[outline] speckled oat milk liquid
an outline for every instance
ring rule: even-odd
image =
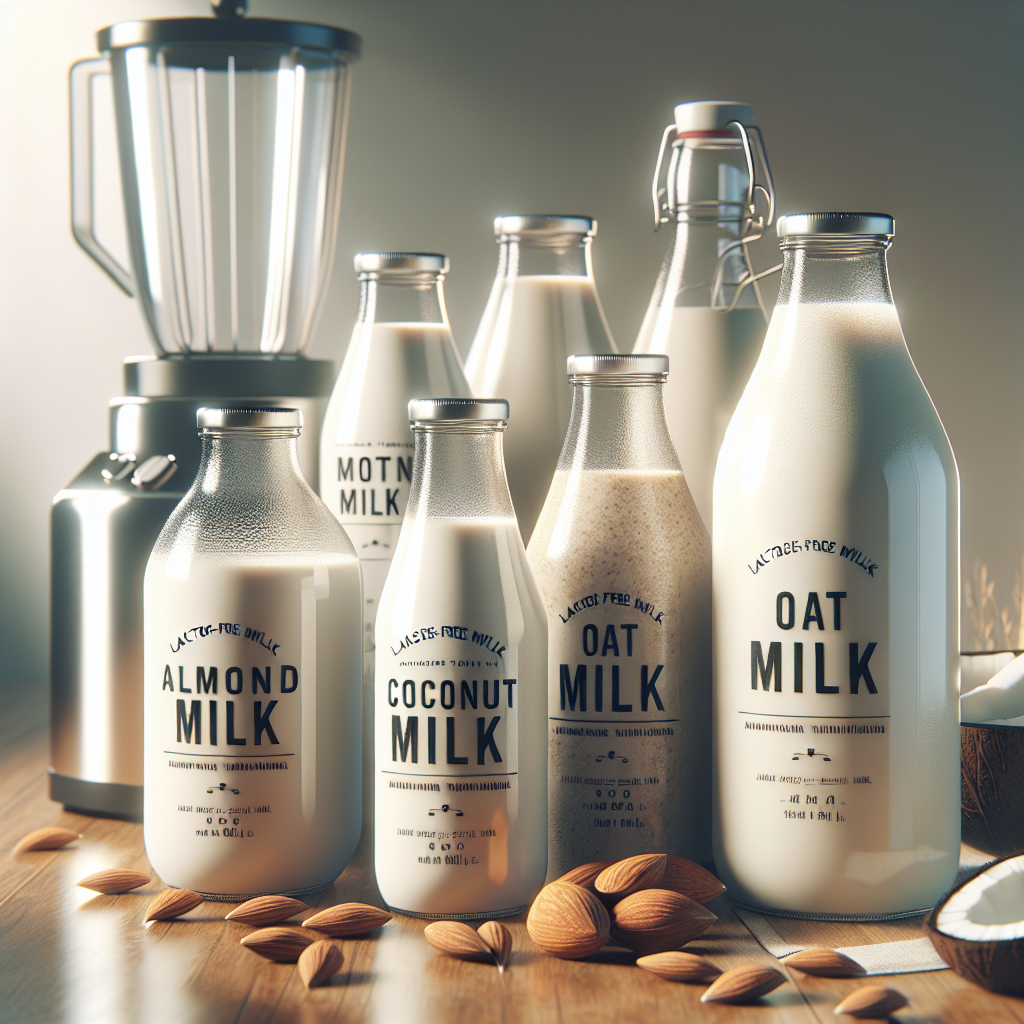
[[[781,290],[762,353],[726,434],[716,472],[714,503],[715,725],[715,862],[734,899],[794,914],[868,916],[905,915],[932,906],[956,877],[959,850],[958,601],[958,477],[948,440],[908,352],[889,290],[884,254],[893,234],[892,218],[875,214],[814,214],[785,217],[778,222],[785,260]]]
[[[148,563],[144,588],[145,677],[144,830],[147,855],[164,882],[218,898],[311,890],[333,882],[353,854],[360,835],[360,586],[357,560],[345,533],[299,476],[294,451],[300,416],[295,410],[200,410],[204,455],[196,483],[168,520]]]
[[[508,494],[501,457],[501,436],[509,412],[506,401],[445,399],[410,402],[415,444],[412,489],[397,551],[385,586],[376,625],[374,869],[381,894],[391,908],[414,915],[462,918],[505,916],[526,908],[544,880],[547,837],[545,701],[546,622]]]
[[[553,484],[529,547],[529,555],[548,613],[549,878],[586,861],[618,859],[643,852],[666,852],[705,862],[710,860],[710,540],[691,497],[666,427],[662,395],[669,360],[665,355],[573,356],[568,361],[574,391],[572,421]]]

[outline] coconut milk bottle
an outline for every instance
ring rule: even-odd
[[[505,440],[505,457],[512,500],[523,537],[528,543],[550,485],[569,421],[572,394],[564,376],[565,358],[575,353],[612,353],[616,351],[596,290],[591,261],[591,245],[598,223],[583,216],[499,216],[494,223],[499,246],[498,272],[465,366],[474,395],[505,395],[513,412]]]
[[[144,581],[144,835],[149,862],[168,885],[193,889],[212,899],[243,899],[260,893],[300,893],[327,886],[341,873],[357,846],[361,824],[361,621],[359,564],[345,532],[299,475],[296,445],[302,415],[296,409],[200,409],[198,417],[204,453],[196,481],[168,520],[154,547]]]
[[[670,432],[697,509],[709,530],[712,525],[712,492],[716,461],[724,433],[758,355],[767,324],[748,248],[771,222],[774,199],[772,181],[759,129],[752,124],[753,107],[729,101],[703,101],[680,104],[675,109],[675,122],[666,129],[655,175],[655,231],[661,223],[674,222],[675,231],[633,351],[666,353],[674,368],[665,387],[665,405]],[[672,138],[666,188],[659,189],[662,154]],[[759,213],[753,188],[769,196],[767,213]],[[755,180],[755,158],[760,163],[764,184]]]
[[[381,593],[396,547],[408,499],[412,470],[413,441],[408,418],[408,402],[416,396],[467,396],[471,394],[449,326],[442,285],[449,270],[449,258],[438,253],[357,253],[354,263],[360,286],[360,307],[350,344],[326,411],[320,445],[320,489],[322,497],[351,538],[359,558],[363,583],[364,828],[369,831],[372,819],[374,626]]]
[[[570,427],[551,489],[529,547],[529,555],[548,613],[549,878],[589,860],[615,860],[644,852],[667,852],[703,862],[710,861],[711,611],[711,543],[691,497],[667,430],[662,396],[670,361],[663,354],[574,356],[567,361],[575,399]]]
[[[529,904],[544,880],[547,850],[546,668],[547,628],[543,606],[528,564],[505,481],[501,445],[509,405],[503,400],[432,399],[409,403],[415,442],[413,476],[406,517],[382,597],[376,628],[375,719],[375,868],[378,887],[389,907],[418,916],[461,918],[515,915]]]
[[[884,252],[893,238],[893,219],[881,214],[807,214],[781,218],[778,227],[785,259],[781,289],[764,347],[723,442],[715,483],[714,566],[715,862],[734,899],[796,915],[905,916],[933,905],[957,875],[960,833],[958,690],[958,473],[946,435],[907,350],[889,288]]]

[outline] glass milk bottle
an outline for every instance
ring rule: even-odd
[[[443,286],[449,267],[448,256],[426,253],[361,253],[353,260],[360,285],[359,311],[345,359],[327,407],[320,443],[320,489],[322,498],[348,532],[359,556],[363,585],[364,829],[372,828],[374,627],[382,589],[395,551],[407,503],[412,472],[412,440],[407,407],[412,398],[425,395],[467,397],[471,394],[448,321]]]
[[[361,609],[358,561],[349,538],[300,475],[296,452],[302,413],[282,408],[208,409],[198,411],[203,456],[197,478],[160,533],[147,567],[144,584],[144,838],[151,865],[169,886],[190,888],[212,899],[243,899],[261,893],[302,893],[327,886],[341,873],[358,845],[361,823]]]
[[[587,217],[526,215],[497,217],[494,224],[500,250],[497,275],[466,363],[467,376],[475,395],[505,395],[513,411],[505,441],[505,457],[512,500],[524,540],[528,542],[548,491],[569,422],[572,395],[564,373],[566,357],[575,353],[612,353],[616,351],[596,290],[591,261],[591,243],[597,231],[597,222]]]
[[[509,408],[504,400],[428,399],[409,403],[415,446],[411,492],[397,551],[386,581],[376,626],[375,727],[375,866],[378,888],[389,907],[418,916],[463,918],[507,916],[523,911],[544,881],[547,851],[546,667],[547,629],[543,605],[527,561],[505,479],[501,445]]]
[[[667,430],[662,396],[670,361],[663,354],[570,356],[568,370],[573,387],[572,420],[556,473],[528,552],[548,614],[549,878],[591,860],[616,860],[639,853],[664,852],[710,862],[711,600],[711,541],[694,505]]]
[[[907,350],[889,288],[885,252],[893,238],[893,220],[886,215],[829,213],[781,217],[777,226],[785,259],[781,290],[761,355],[726,434],[715,479],[714,564],[715,861],[724,882],[739,901],[792,914],[867,917],[906,916],[932,906],[953,882],[958,866],[960,827],[958,692],[958,473],[947,437]]]
[[[770,197],[766,223],[771,224],[774,199],[772,181],[759,129],[752,125],[753,107],[728,101],[702,101],[676,105],[674,123],[666,129],[654,179],[655,227],[673,220],[676,227],[633,351],[668,353],[673,369],[665,389],[665,404],[670,432],[695,503],[708,530],[712,525],[712,494],[715,465],[724,433],[759,353],[767,323],[746,247],[763,234],[764,220],[755,214],[754,187]],[[662,157],[670,137],[672,141],[666,189],[658,190]],[[760,187],[754,176],[755,154],[763,168],[766,185]]]

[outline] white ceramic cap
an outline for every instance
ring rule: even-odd
[[[588,217],[573,215],[504,215],[495,218],[494,229],[496,236],[509,235],[545,235],[576,234],[594,236],[597,231],[597,220]]]
[[[780,216],[777,221],[777,234],[781,238],[799,235],[875,235],[894,236],[894,219],[889,215],[877,213],[822,212],[824,213],[791,214]]]
[[[281,407],[255,407],[223,408],[202,407],[197,412],[197,424],[200,429],[225,429],[274,428],[293,429],[302,427],[302,413],[300,409]]]
[[[634,374],[641,375],[666,374],[669,370],[669,356],[650,352],[641,354],[578,354],[569,356],[567,360],[567,373],[571,376],[585,376],[607,374]]]
[[[357,274],[368,273],[438,273],[447,274],[450,268],[449,258],[445,255],[433,253],[382,252],[378,253],[358,253],[354,259],[354,267]]]
[[[507,400],[498,398],[486,399],[446,398],[423,398],[409,401],[409,417],[411,422],[424,421],[469,420],[497,420],[506,421],[509,416],[509,405]]]
[[[724,130],[731,121],[738,121],[745,125],[751,124],[754,113],[753,107],[734,101],[696,101],[677,105],[674,110],[677,132],[681,134],[688,133]]]

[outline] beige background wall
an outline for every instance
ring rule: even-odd
[[[454,265],[447,292],[453,328],[464,351],[471,339],[495,266],[491,218],[506,212],[580,212],[599,218],[595,268],[607,314],[620,347],[632,345],[668,237],[651,233],[648,190],[657,141],[676,101],[727,97],[753,102],[767,141],[782,210],[877,209],[896,215],[897,239],[889,265],[909,347],[950,435],[962,476],[964,566],[980,558],[993,573],[1000,602],[1009,605],[1024,542],[1024,427],[1022,421],[1024,290],[1021,285],[1024,5],[1018,2],[917,0],[693,0],[662,3],[646,0],[252,0],[251,14],[339,23],[364,35],[366,52],[355,73],[338,262],[312,354],[341,358],[358,298],[350,258],[358,250],[418,248],[449,253]],[[0,637],[3,677],[41,687],[46,676],[49,499],[96,451],[106,447],[106,401],[120,391],[120,361],[149,347],[136,309],[77,248],[69,232],[66,71],[73,59],[94,55],[94,31],[116,20],[207,13],[200,0],[0,0],[0,555]],[[100,196],[101,218],[113,246],[120,230],[116,191],[110,185]]]

